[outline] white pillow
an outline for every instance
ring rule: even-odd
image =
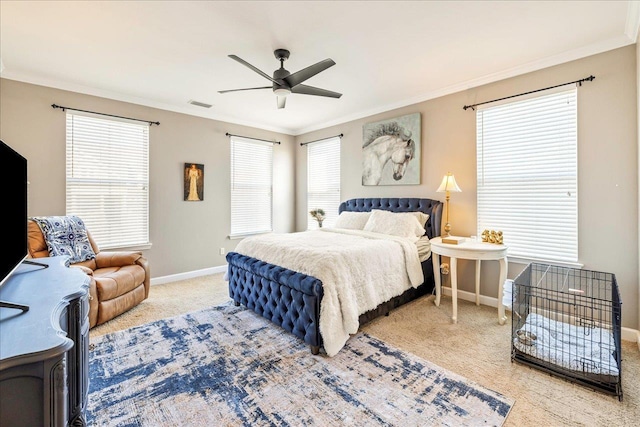
[[[334,226],[336,228],[348,229],[363,230],[372,212],[357,212],[343,211],[339,216]]]
[[[403,214],[410,214],[415,216],[418,220],[420,224],[425,230],[426,232],[426,223],[429,218],[429,214],[424,213],[420,211],[404,212],[399,212],[383,211],[386,212],[396,213]],[[371,211],[382,211],[379,209],[374,209]]]
[[[418,220],[425,230],[426,230],[426,223],[429,218],[429,214],[424,213],[419,211],[414,211],[416,212],[410,212],[410,213],[415,215]]]
[[[415,212],[398,213],[381,210],[372,210],[371,215],[364,228],[364,231],[368,231],[403,237],[416,241],[425,234],[425,228],[421,225]]]

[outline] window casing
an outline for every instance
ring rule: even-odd
[[[308,229],[318,229],[318,223],[308,212],[314,209],[324,209],[326,216],[322,226],[333,227],[338,216],[338,209],[341,201],[340,190],[340,137],[333,137],[307,145],[307,207]]]
[[[230,138],[231,158],[231,228],[230,237],[237,237],[268,232],[272,232],[273,155],[273,147],[272,143],[234,136]]]
[[[577,89],[554,92],[519,101],[478,109],[477,116],[477,230],[479,236],[485,229],[503,231],[505,244],[509,247],[509,257],[573,264],[578,262],[577,109]]]
[[[149,193],[149,125],[120,120],[73,113],[66,113],[66,214],[79,216],[84,222],[100,249],[136,247],[149,245],[149,211],[148,207]]]

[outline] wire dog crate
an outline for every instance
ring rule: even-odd
[[[512,299],[512,340],[511,359],[579,384],[617,396],[621,402],[623,396],[621,382],[621,301],[615,274],[531,263],[514,280]]]

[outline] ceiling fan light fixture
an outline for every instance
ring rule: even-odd
[[[273,90],[274,94],[278,96],[283,96],[283,97],[288,95],[291,94],[291,90],[288,88],[284,87],[280,87],[278,88]]]

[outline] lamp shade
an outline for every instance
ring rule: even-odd
[[[440,192],[460,192],[462,191],[457,184],[454,176],[450,173],[446,173],[448,174],[444,176],[439,188],[435,191]]]

